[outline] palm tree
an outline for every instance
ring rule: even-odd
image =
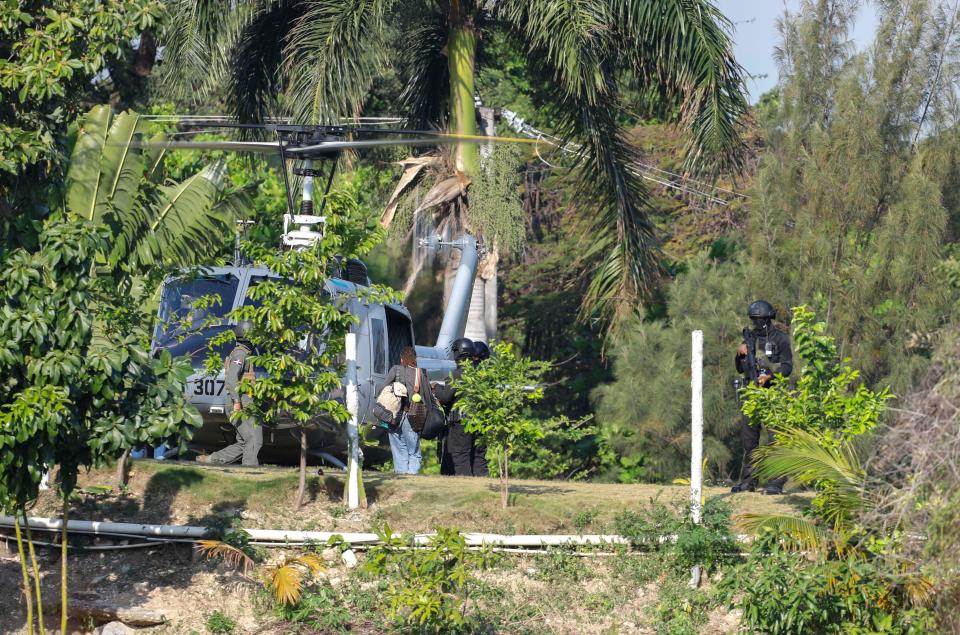
[[[227,184],[224,166],[219,162],[180,182],[164,179],[163,150],[140,148],[138,142],[150,133],[147,119],[129,111],[114,115],[110,106],[96,106],[78,122],[68,170],[65,200],[67,210],[88,221],[108,226],[111,231],[110,254],[104,254],[109,269],[137,276],[154,266],[180,267],[202,263],[212,253],[222,252],[224,243],[233,244],[233,220],[243,211],[247,203],[244,191],[235,191],[225,194]],[[158,142],[163,135],[154,132],[149,140]]]
[[[578,145],[576,205],[586,215],[582,258],[591,276],[584,304],[584,315],[615,321],[633,315],[661,275],[658,240],[648,215],[648,196],[640,178],[628,168],[639,156],[616,119],[624,104],[620,81],[629,75],[643,93],[656,95],[663,111],[677,113],[676,118],[690,133],[686,156],[686,169],[707,172],[740,165],[740,121],[747,107],[741,69],[732,56],[727,21],[710,0],[274,0],[237,0],[225,11],[223,3],[210,0],[176,0],[167,38],[165,64],[180,84],[199,94],[225,87],[226,102],[241,119],[252,120],[271,114],[287,114],[301,121],[320,123],[360,114],[374,79],[393,64],[405,81],[401,101],[407,120],[417,125],[447,126],[452,133],[471,135],[478,133],[474,101],[478,56],[493,32],[503,32],[530,60],[528,75],[546,98],[553,133]],[[460,144],[450,162],[456,181],[447,181],[446,210],[463,210],[467,182],[481,176],[477,146]]]
[[[756,450],[757,476],[762,479],[785,476],[803,485],[817,487],[818,493],[813,505],[816,514],[803,517],[779,514],[743,513],[736,518],[738,527],[748,533],[756,533],[767,528],[788,538],[800,548],[823,550],[829,548],[841,553],[853,537],[857,519],[875,504],[878,487],[883,484],[870,481],[850,440],[835,441],[822,433],[794,428],[777,429],[776,442]]]

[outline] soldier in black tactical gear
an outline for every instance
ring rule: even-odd
[[[744,330],[744,338],[735,357],[736,370],[743,375],[742,384],[753,383],[766,387],[772,386],[777,374],[787,377],[792,373],[792,352],[788,335],[772,325],[776,315],[774,307],[764,300],[757,300],[749,305],[747,312],[753,327]],[[732,488],[732,492],[752,491],[758,486],[752,463],[753,452],[759,445],[761,430],[760,424],[753,425],[746,416],[741,415],[740,430],[744,453],[744,458],[741,481]],[[786,478],[782,477],[768,482],[762,493],[773,495],[782,494]]]
[[[246,337],[253,326],[251,320],[240,320],[235,328],[236,345],[224,361],[225,387],[230,399],[230,406],[233,412],[239,412],[250,405],[252,400],[249,394],[241,394],[238,390],[239,382],[245,378],[249,380],[255,379],[255,374],[251,363],[248,358],[253,352],[253,347]],[[258,455],[263,443],[262,428],[254,422],[253,417],[247,414],[240,419],[239,423],[235,422],[236,442],[206,457],[198,457],[198,461],[214,464],[231,464],[241,459],[243,466],[258,466]]]
[[[452,348],[457,367],[452,371],[448,382],[434,384],[434,393],[447,414],[447,428],[439,443],[441,454],[441,474],[454,474],[460,476],[487,476],[487,468],[485,457],[476,462],[474,455],[476,450],[473,435],[466,432],[463,428],[462,414],[455,407],[457,396],[449,381],[461,379],[463,365],[474,361],[477,351],[474,342],[466,338],[460,338],[454,342]]]

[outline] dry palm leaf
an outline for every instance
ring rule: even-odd
[[[400,162],[400,166],[405,166],[405,169],[394,190],[381,217],[381,225],[388,228],[394,217],[402,195],[416,180],[425,168],[439,161],[441,157],[435,156],[424,156],[422,157],[410,157]]]
[[[238,548],[218,540],[200,540],[195,548],[199,551],[207,558],[213,558],[218,557],[224,560],[227,564],[236,568],[242,568],[243,574],[247,575],[254,566],[254,562],[248,555]]]
[[[303,575],[308,571],[312,574],[317,574],[325,568],[321,559],[313,554],[305,554],[300,556],[286,559],[282,565],[267,570],[267,581],[272,589],[277,601],[285,605],[295,605],[301,597],[303,588]]]
[[[470,178],[461,173],[456,175],[448,177],[437,183],[429,190],[420,206],[415,210],[415,214],[430,208],[453,200],[460,196],[465,195],[466,189],[470,182]]]

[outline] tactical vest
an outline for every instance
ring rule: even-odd
[[[781,372],[781,352],[775,342],[765,337],[754,337],[755,348],[754,353],[757,365],[761,369],[768,371],[768,374],[776,374]],[[767,356],[767,342],[770,341],[771,354]]]

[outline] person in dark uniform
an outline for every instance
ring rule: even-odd
[[[434,384],[434,393],[447,414],[447,430],[440,440],[441,454],[441,473],[462,476],[487,476],[485,458],[481,464],[475,465],[475,445],[473,435],[466,432],[463,427],[462,413],[455,407],[457,399],[456,391],[451,387],[450,382],[461,378],[463,365],[469,363],[473,363],[476,355],[475,343],[466,338],[460,338],[454,342],[452,347],[457,366],[451,373],[447,382]]]
[[[238,392],[239,382],[245,378],[251,379],[255,377],[252,365],[248,358],[253,352],[253,347],[245,337],[254,324],[249,320],[240,320],[235,328],[236,344],[224,362],[225,388],[229,396],[232,412],[239,412],[251,405],[252,396]],[[263,443],[263,435],[261,426],[257,425],[252,416],[246,413],[238,422],[234,422],[236,434],[236,442],[206,457],[198,456],[197,461],[212,464],[231,464],[241,459],[243,466],[258,466],[258,455]]]
[[[772,324],[776,316],[774,306],[763,300],[757,300],[748,306],[748,315],[752,324],[749,338],[745,337],[738,349],[735,358],[736,370],[744,376],[744,381],[749,381],[750,371],[748,367],[748,340],[752,340],[753,352],[756,364],[756,382],[762,387],[771,387],[777,374],[787,377],[793,372],[792,353],[789,336]],[[757,483],[752,462],[754,450],[759,446],[761,431],[761,424],[752,424],[745,415],[741,415],[740,426],[740,433],[744,451],[744,458],[741,481],[732,487],[732,492],[752,491],[756,489]],[[768,482],[762,493],[772,495],[782,494],[786,476]]]
[[[486,455],[487,449],[485,443],[474,438],[472,457],[473,476],[489,476],[489,470]],[[487,344],[481,341],[474,342],[475,352],[473,360],[474,364],[478,365],[490,357],[491,352]]]

